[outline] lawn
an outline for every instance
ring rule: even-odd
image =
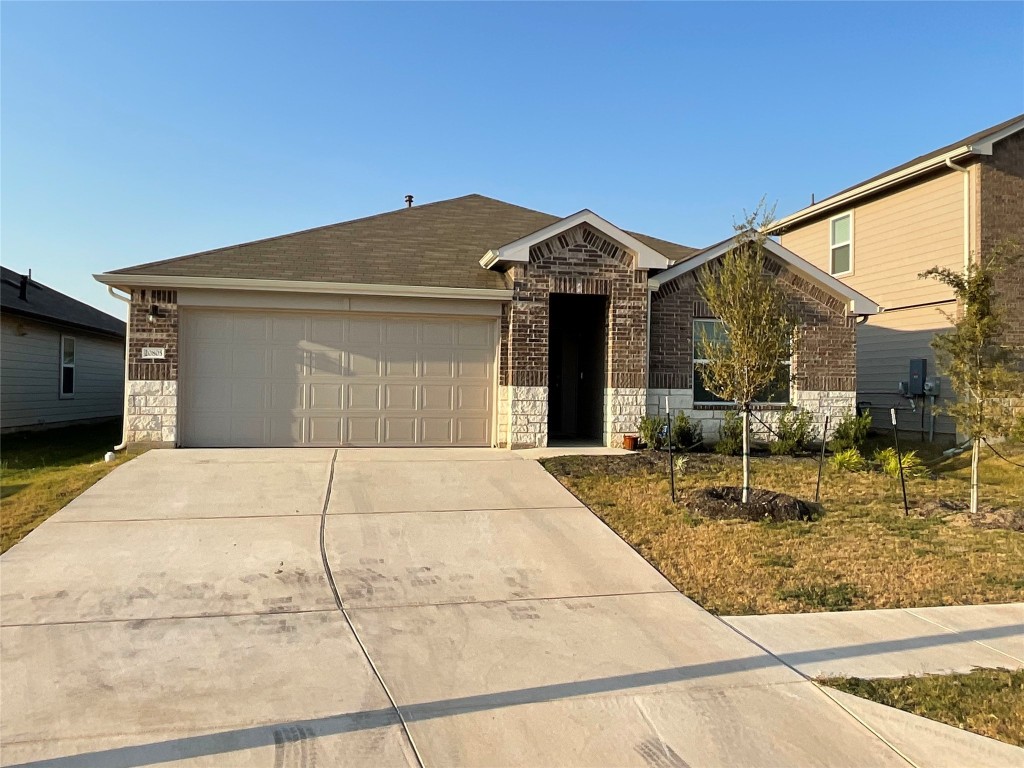
[[[122,451],[112,463],[103,462],[103,455],[121,440],[119,421],[92,425],[83,425],[43,431],[7,434],[0,441],[0,552],[6,551],[48,518],[116,467],[131,458]]]
[[[693,513],[685,500],[671,502],[666,453],[647,452],[625,456],[573,456],[545,460],[546,468],[684,593],[712,612],[730,615],[970,604],[1024,600],[1024,469],[1007,464],[987,450],[981,465],[983,502],[996,508],[973,522],[956,506],[969,496],[970,455],[962,455],[930,465],[931,476],[907,480],[912,514],[904,517],[899,482],[877,472],[825,471],[822,484],[822,515],[814,521],[773,522],[705,519]],[[817,474],[816,458],[757,457],[752,460],[753,485],[813,500]],[[689,453],[676,483],[681,495],[709,485],[740,485],[740,458]],[[1000,450],[1017,463],[1024,463],[1024,449],[1007,447]],[[914,445],[933,457],[939,452]]]
[[[1010,671],[1004,670],[976,669],[967,674],[939,675],[869,680],[854,678],[835,678],[818,680],[823,684],[867,699],[1024,748],[1024,670]]]

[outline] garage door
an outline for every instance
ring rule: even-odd
[[[390,316],[331,313],[258,312],[196,309],[182,311],[180,334],[182,444],[188,446],[488,446],[491,442],[495,334],[494,319]]]

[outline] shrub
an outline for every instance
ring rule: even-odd
[[[867,467],[867,462],[857,448],[847,448],[837,452],[830,457],[828,461],[829,467],[835,470],[842,471],[853,472],[864,471]]]
[[[853,413],[847,413],[835,427],[832,438],[829,443],[829,449],[836,453],[845,449],[854,448],[859,451],[863,449],[871,424],[871,418],[870,413],[866,412],[859,416]]]
[[[683,449],[694,447],[703,441],[702,425],[699,421],[691,420],[685,412],[679,411],[673,421],[671,432],[672,445],[676,448]]]
[[[894,447],[890,447],[875,451],[874,460],[879,466],[882,472],[891,477],[898,478],[900,473],[900,460]],[[923,463],[914,450],[902,454],[902,465],[904,475],[910,477],[919,476],[925,472]]]
[[[715,452],[724,455],[740,455],[742,451],[743,432],[742,419],[738,411],[726,411],[724,420],[720,428],[719,438],[715,445]]]
[[[775,431],[775,439],[769,443],[769,449],[772,455],[795,455],[806,450],[810,444],[812,436],[812,418],[810,412],[804,409],[797,409],[788,407],[779,414]]]
[[[665,439],[664,430],[666,426],[666,419],[661,416],[656,416],[646,415],[640,419],[638,426],[638,431],[642,442],[647,444],[649,448],[659,449],[663,447]]]

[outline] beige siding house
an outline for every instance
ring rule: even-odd
[[[928,378],[937,374],[930,344],[933,335],[949,328],[947,316],[957,307],[951,290],[933,280],[918,279],[919,274],[935,265],[961,271],[970,260],[982,258],[986,250],[1009,237],[1024,241],[1024,115],[920,157],[781,219],[772,230],[785,247],[878,302],[885,309],[858,327],[857,400],[871,411],[877,426],[889,425],[889,407],[909,408],[911,401],[899,394],[899,382],[908,381],[910,359],[927,359]],[[957,430],[948,417],[931,415],[931,396],[917,396],[914,412],[901,415],[900,428],[951,439]],[[1012,329],[1024,325],[1021,276],[1007,274],[1000,288]],[[951,394],[948,382],[939,379],[938,405]]]
[[[8,269],[2,268],[2,309],[0,313],[0,431],[9,432],[120,418],[123,406],[124,350],[125,324],[117,319]]]

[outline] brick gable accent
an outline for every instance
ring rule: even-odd
[[[799,319],[797,351],[793,359],[792,378],[795,390],[855,391],[856,386],[856,342],[855,317],[849,316],[842,301],[808,281],[798,273],[773,260],[771,271],[776,272],[789,298],[790,305]],[[651,311],[650,384],[651,389],[692,389],[693,319],[713,316],[699,294],[696,272],[689,272],[664,285],[654,294]]]

